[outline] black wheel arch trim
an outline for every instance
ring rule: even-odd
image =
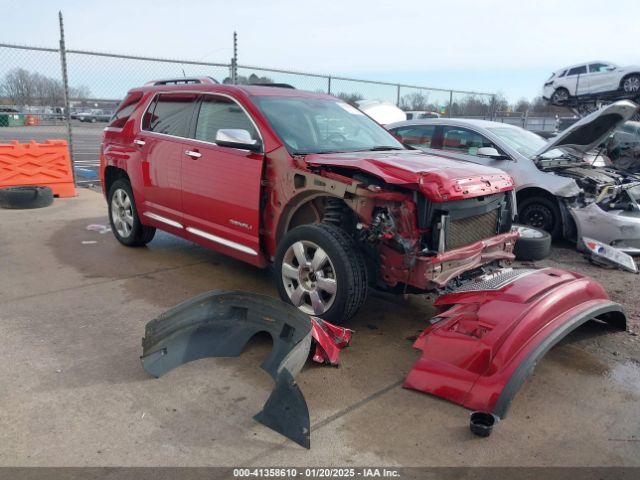
[[[532,374],[537,364],[546,353],[570,333],[591,319],[600,319],[617,326],[626,327],[626,316],[620,304],[611,301],[607,301],[576,314],[571,320],[566,322],[559,328],[555,330],[545,338],[539,344],[518,366],[503,389],[493,409],[492,413],[500,418],[506,417],[508,410],[513,399],[523,384]]]

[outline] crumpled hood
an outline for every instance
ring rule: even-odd
[[[586,153],[600,145],[616,128],[636,114],[639,106],[630,100],[621,100],[600,109],[588,115],[550,140],[534,154],[534,158],[556,148],[567,150],[579,153]]]
[[[392,151],[319,154],[310,154],[305,157],[306,163],[311,166],[338,167],[362,171],[380,178],[389,184],[400,185],[419,190],[432,201],[439,202],[469,198],[501,192],[513,189],[513,181],[509,175],[501,170],[490,167],[429,155],[419,151],[408,150]]]

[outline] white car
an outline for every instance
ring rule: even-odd
[[[568,103],[572,97],[589,96],[601,94],[619,94],[625,98],[640,95],[640,66],[629,66],[621,67],[608,62],[596,61],[564,68],[554,72],[544,85],[543,90],[543,98],[556,106]]]
[[[406,120],[407,116],[405,112],[395,105],[389,102],[374,100],[360,100],[355,102],[359,109],[381,125],[384,125]]]

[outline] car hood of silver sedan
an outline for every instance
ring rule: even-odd
[[[638,105],[630,100],[621,100],[604,107],[599,110],[588,115],[552,139],[534,154],[534,159],[551,150],[558,148],[582,154],[590,151],[599,145],[620,125],[631,118],[638,110]]]

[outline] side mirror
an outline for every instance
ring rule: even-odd
[[[506,157],[498,152],[495,148],[491,147],[482,147],[477,150],[477,155],[480,156],[488,157],[496,159],[505,159]]]
[[[215,143],[218,145],[227,147],[243,149],[253,151],[260,151],[262,147],[260,141],[252,138],[250,133],[246,130],[242,129],[219,129],[216,134]]]

